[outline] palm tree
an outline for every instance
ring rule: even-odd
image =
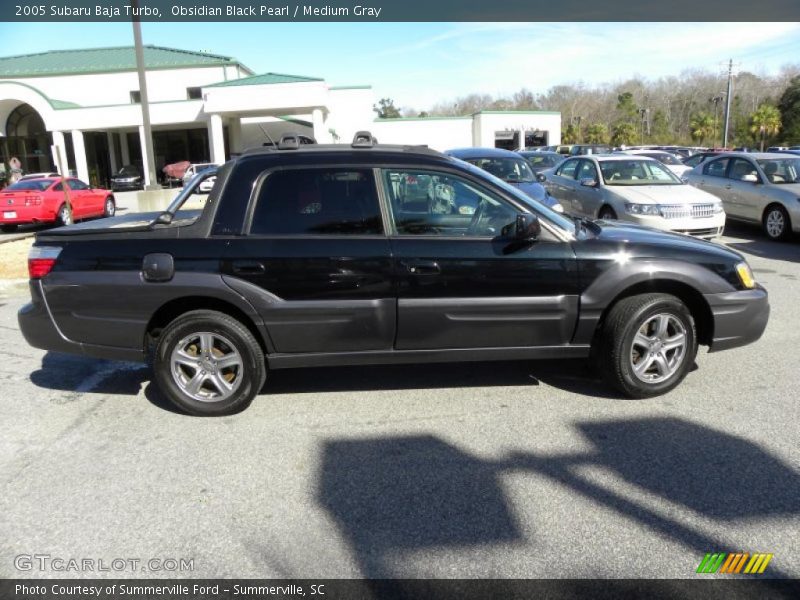
[[[692,116],[690,120],[690,133],[692,140],[702,143],[714,134],[715,126],[713,118],[709,115],[705,113],[700,113]]]
[[[750,131],[754,138],[760,137],[761,151],[764,151],[765,138],[775,136],[780,130],[782,125],[780,112],[776,107],[766,104],[762,104],[751,114],[750,121]]]
[[[608,140],[608,131],[606,126],[601,123],[593,123],[586,127],[584,135],[585,142],[591,144],[605,144]]]

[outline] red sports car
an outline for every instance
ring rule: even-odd
[[[72,178],[39,178],[17,182],[0,191],[0,226],[4,232],[13,231],[19,224],[44,223],[53,222],[63,225],[71,224],[73,221],[97,216],[110,217],[114,215],[116,210],[114,196],[109,190],[92,188],[82,181]],[[63,187],[66,183],[69,189],[69,205]]]

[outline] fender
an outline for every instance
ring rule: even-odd
[[[691,288],[701,295],[733,292],[737,290],[726,280],[709,269],[698,264],[671,259],[646,258],[648,259],[635,259],[622,263],[615,263],[599,274],[581,294],[579,317],[573,342],[577,344],[587,344],[591,342],[600,319],[605,310],[621,295],[634,286],[650,282],[679,283]]]

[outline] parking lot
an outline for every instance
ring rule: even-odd
[[[157,393],[144,366],[49,353],[29,348],[16,327],[16,311],[28,300],[24,287],[6,287],[0,303],[1,348],[0,441],[0,577],[56,577],[65,573],[16,569],[14,557],[22,554],[97,559],[193,559],[193,572],[128,570],[105,575],[221,577],[573,577],[692,577],[706,551],[773,552],[768,575],[800,578],[800,463],[797,350],[799,346],[800,240],[782,244],[766,241],[757,227],[730,227],[723,242],[744,253],[771,296],[772,314],[765,336],[754,345],[718,354],[699,353],[696,370],[673,393],[649,400],[622,400],[592,377],[583,361],[493,363],[292,370],[271,373],[262,395],[243,414],[217,419],[192,418],[175,412]]]

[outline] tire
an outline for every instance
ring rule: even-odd
[[[11,233],[16,231],[19,225],[15,224],[3,224],[1,228],[3,232],[7,233]]]
[[[113,217],[116,211],[115,202],[114,198],[112,196],[108,196],[104,202],[104,206],[103,217],[107,218],[109,217]]]
[[[762,221],[762,225],[764,232],[769,239],[777,241],[782,241],[786,240],[790,237],[792,230],[791,221],[787,211],[781,205],[776,204],[768,206],[764,213]]]
[[[596,355],[603,376],[608,383],[630,398],[647,398],[667,393],[681,382],[692,367],[697,351],[697,340],[694,319],[685,304],[673,295],[653,293],[634,296],[620,300],[611,310],[602,327]],[[666,338],[676,344],[683,335],[683,345],[663,350],[661,346]],[[656,330],[660,323],[666,323],[666,332],[660,336]],[[640,364],[643,368],[639,375],[634,368]]]
[[[618,218],[614,210],[610,207],[606,205],[602,207],[598,215],[598,219],[603,220],[617,220]]]
[[[154,377],[160,389],[170,401],[183,411],[196,416],[218,416],[236,413],[246,409],[262,387],[266,378],[266,366],[264,354],[259,344],[249,329],[239,321],[223,313],[209,310],[195,310],[181,315],[165,327],[158,340],[153,359]],[[204,338],[206,348],[211,348],[208,358],[204,355]],[[234,366],[219,366],[221,360]]]
[[[58,224],[64,226],[73,224],[73,218],[71,209],[65,204],[62,204],[58,211],[57,215],[56,220]]]

